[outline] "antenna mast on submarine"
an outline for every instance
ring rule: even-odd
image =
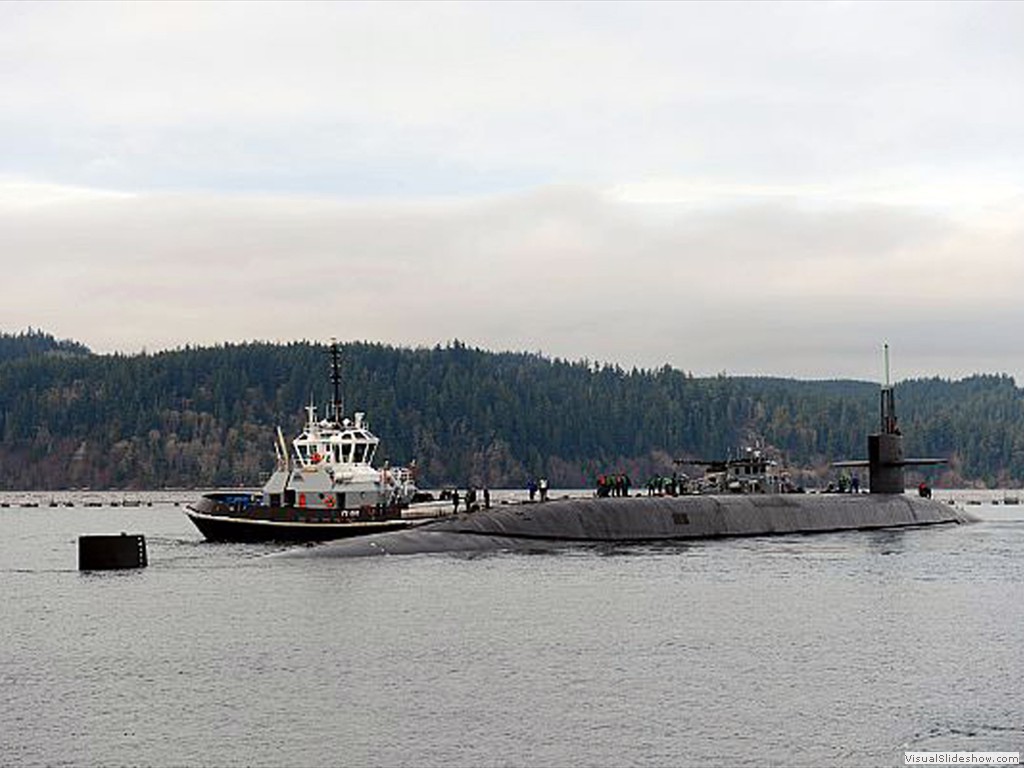
[[[340,424],[343,417],[343,410],[340,391],[341,382],[340,365],[340,352],[336,339],[332,337],[329,350],[331,359],[331,380],[333,387],[333,397],[331,405],[331,414],[334,421]]]
[[[899,434],[895,412],[894,397],[894,389],[891,383],[890,376],[889,347],[886,342],[883,346],[884,368],[884,384],[881,391],[881,434]]]

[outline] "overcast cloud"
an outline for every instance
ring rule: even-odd
[[[1024,152],[1024,3],[444,3],[5,3],[0,4],[0,252],[7,277],[0,330],[39,327],[106,352],[259,339],[367,340],[426,346],[458,338],[479,346],[652,367],[667,363],[692,372],[876,378],[882,341],[892,344],[896,376],[960,376],[981,370],[1024,376]]]

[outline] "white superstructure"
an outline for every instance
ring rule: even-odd
[[[332,379],[335,388],[334,399],[329,408],[330,418],[317,420],[315,405],[306,406],[307,418],[303,430],[288,446],[279,427],[275,447],[277,461],[275,470],[262,489],[262,504],[268,507],[330,510],[340,513],[381,512],[403,508],[411,502],[416,492],[414,467],[391,467],[387,462],[380,469],[373,465],[380,441],[369,429],[364,413],[358,412],[350,419],[343,415],[339,392],[340,379],[337,344],[332,342]]]

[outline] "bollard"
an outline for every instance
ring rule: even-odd
[[[147,567],[148,563],[145,539],[143,535],[122,533],[118,535],[87,535],[79,537],[79,570],[99,570]]]

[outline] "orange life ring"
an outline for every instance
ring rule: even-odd
[[[335,498],[332,496],[327,496],[323,501],[327,508],[333,508],[335,505]]]
[[[312,455],[311,460],[314,464],[318,463],[322,460],[322,456],[317,452],[316,452]]]

